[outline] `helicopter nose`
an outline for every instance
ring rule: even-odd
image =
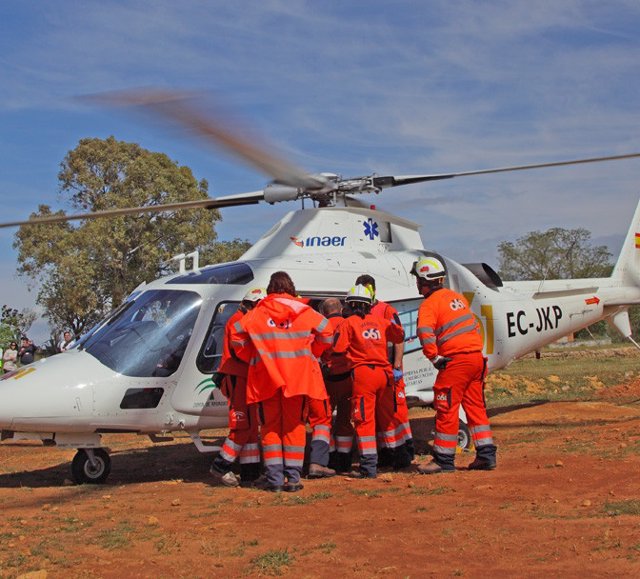
[[[92,385],[97,381],[114,374],[85,352],[71,351],[44,359],[19,369],[0,378],[0,429],[41,432],[55,430],[61,426],[73,428],[74,423],[86,422],[87,417],[92,414]]]

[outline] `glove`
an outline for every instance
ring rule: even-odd
[[[401,380],[403,376],[403,373],[402,369],[398,369],[394,368],[393,370],[393,374],[394,382],[397,382]]]
[[[442,370],[446,368],[447,364],[447,363],[451,361],[451,358],[438,355],[430,361],[432,362],[432,363],[437,370]]]

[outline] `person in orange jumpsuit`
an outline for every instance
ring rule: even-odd
[[[393,368],[394,383],[393,388],[386,392],[386,396],[382,403],[387,405],[393,417],[386,430],[377,432],[377,439],[379,451],[379,466],[389,466],[399,471],[410,466],[415,456],[414,445],[409,418],[409,411],[406,399],[403,367],[404,343],[389,345],[389,358]],[[369,288],[373,296],[373,303],[370,314],[400,323],[397,310],[391,305],[376,298],[376,285],[375,280],[371,275],[363,274],[356,279],[356,285],[360,284]]]
[[[433,459],[430,463],[417,468],[421,474],[431,474],[455,471],[454,463],[458,436],[460,403],[465,411],[476,451],[476,459],[467,467],[472,470],[493,470],[496,466],[496,448],[486,410],[484,395],[484,382],[486,374],[486,360],[482,353],[483,343],[477,322],[464,296],[443,286],[446,270],[441,256],[431,255],[416,261],[411,271],[416,277],[418,291],[425,298],[418,311],[417,333],[425,355],[438,371],[434,389],[436,415]]]
[[[287,273],[282,271],[272,274],[267,290],[267,296],[250,312],[234,324],[231,335],[231,344],[238,357],[249,364],[247,380],[247,404],[258,403],[258,414],[261,425],[262,451],[266,481],[263,486],[264,490],[294,492],[303,488],[300,482],[303,464],[306,438],[306,398],[326,399],[327,395],[317,357],[332,344],[333,333],[326,318],[299,299],[293,282]]]
[[[321,478],[333,476],[338,472],[348,472],[351,468],[351,459],[354,431],[350,419],[350,399],[352,391],[350,365],[344,354],[338,355],[330,348],[322,354],[321,363],[325,384],[329,400],[309,400],[309,423],[312,428],[312,437],[308,478]],[[343,321],[341,301],[336,298],[327,298],[320,307],[321,313],[327,318],[334,333]],[[334,424],[332,421],[334,410],[336,414]]]
[[[338,328],[334,342],[333,351],[338,354],[345,353],[352,366],[353,393],[352,400],[352,418],[356,432],[360,457],[359,470],[351,472],[349,476],[356,478],[375,478],[377,474],[377,453],[376,430],[386,430],[390,421],[393,417],[387,406],[380,403],[393,384],[393,376],[392,367],[387,354],[387,342],[400,343],[404,338],[404,332],[401,326],[393,321],[374,316],[370,312],[373,297],[369,289],[361,285],[357,285],[349,291],[346,300],[353,313]]]
[[[248,370],[248,364],[237,357],[230,346],[230,337],[233,326],[262,299],[267,295],[263,288],[255,288],[247,292],[237,310],[230,318],[225,326],[222,356],[218,371],[220,390],[228,398],[229,414],[229,425],[230,431],[222,446],[220,453],[212,462],[210,472],[216,482],[225,486],[235,487],[249,485],[260,476],[260,456],[258,438],[258,425],[255,405],[246,405],[246,386]],[[240,464],[240,481],[231,468],[237,459]]]

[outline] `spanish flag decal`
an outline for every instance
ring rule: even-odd
[[[640,249],[640,233],[636,233],[635,236],[635,247],[638,249]]]

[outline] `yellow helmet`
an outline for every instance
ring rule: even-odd
[[[356,285],[350,289],[345,298],[346,302],[358,302],[367,304],[371,305],[373,301],[373,295],[369,287],[362,285]]]
[[[430,256],[431,257],[424,257],[414,262],[411,272],[415,276],[429,281],[443,278],[447,275],[446,268],[443,261],[438,258]]]

